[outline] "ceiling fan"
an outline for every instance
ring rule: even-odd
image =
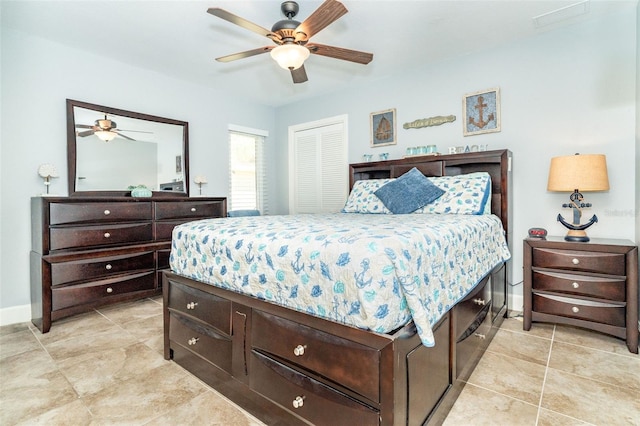
[[[294,1],[286,1],[281,4],[281,11],[288,18],[279,21],[269,30],[220,8],[208,8],[208,13],[261,35],[266,36],[274,42],[275,46],[267,46],[216,58],[220,62],[228,62],[269,52],[282,68],[290,70],[294,83],[302,83],[308,80],[305,69],[304,64],[310,53],[342,60],[363,64],[368,64],[373,58],[373,54],[364,52],[310,42],[310,38],[348,12],[343,4],[335,0],[325,0],[323,4],[301,23],[293,19],[299,11],[299,5]]]
[[[136,140],[120,132],[124,131],[128,132],[147,133],[151,133],[151,132],[117,129],[117,125],[115,121],[108,119],[106,113],[103,119],[95,120],[94,125],[77,124],[76,128],[90,129],[85,131],[76,132],[77,136],[82,137],[86,137],[94,134],[103,141],[108,142],[115,138],[117,135],[132,141]]]

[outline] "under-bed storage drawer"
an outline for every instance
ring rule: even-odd
[[[230,336],[222,334],[209,327],[178,314],[172,313],[170,320],[170,331],[171,341],[176,343],[206,359],[231,374],[232,356],[232,342]]]
[[[252,344],[253,348],[275,355],[302,367],[354,391],[359,394],[373,401],[379,401],[379,372],[380,354],[378,350],[272,315],[254,309],[252,321]]]
[[[456,314],[456,337],[458,337],[468,329],[475,320],[484,307],[491,303],[491,285],[487,284],[488,280],[487,278],[485,281],[480,283],[475,289],[454,307]]]
[[[151,271],[145,273],[122,275],[115,278],[106,279],[68,286],[52,286],[52,310],[58,310],[79,305],[97,302],[104,302],[110,297],[120,296],[126,293],[132,293],[137,291],[154,290],[156,286],[155,272]]]
[[[379,425],[379,412],[373,408],[363,404],[352,398],[279,362],[254,350],[251,355],[251,370],[250,387],[254,390],[314,424],[325,425],[349,424],[354,425]]]
[[[85,259],[51,264],[51,282],[53,286],[67,283],[71,283],[77,281],[87,281],[92,279],[143,270],[155,270],[155,260],[153,252],[140,253]]]
[[[226,335],[231,335],[231,302],[227,300],[199,290],[176,283],[172,283],[169,290],[169,309],[171,309],[193,317],[204,322],[208,325],[216,328]]]

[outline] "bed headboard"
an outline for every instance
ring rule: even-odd
[[[490,173],[492,184],[492,193],[491,208],[492,213],[501,218],[506,233],[508,245],[512,250],[512,212],[511,171],[512,153],[508,150],[495,150],[489,151],[458,154],[430,156],[419,156],[395,160],[350,164],[350,187],[352,187],[355,181],[365,179],[378,179],[400,176],[414,167],[418,169],[426,176],[448,176],[483,171]]]

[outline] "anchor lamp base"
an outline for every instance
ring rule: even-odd
[[[587,236],[586,231],[582,230],[569,230],[567,234],[564,238],[566,241],[577,242],[587,242],[591,239]]]

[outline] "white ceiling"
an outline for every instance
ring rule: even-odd
[[[146,68],[195,83],[220,88],[230,88],[263,104],[277,106],[347,87],[363,86],[392,74],[398,75],[403,70],[485,49],[585,20],[598,18],[605,14],[622,9],[634,13],[637,1],[590,0],[484,1],[422,0],[410,1],[344,0],[348,13],[313,37],[314,42],[374,53],[371,64],[364,65],[313,55],[305,63],[309,82],[293,85],[289,72],[278,67],[267,53],[230,63],[218,63],[213,58],[272,44],[266,38],[206,13],[208,7],[220,7],[268,29],[282,18],[279,0],[227,1],[94,1],[45,1],[1,0],[2,25],[39,36],[142,68]],[[323,2],[301,0],[297,20],[302,21]],[[537,29],[532,18],[559,10],[548,17],[553,21]]]

